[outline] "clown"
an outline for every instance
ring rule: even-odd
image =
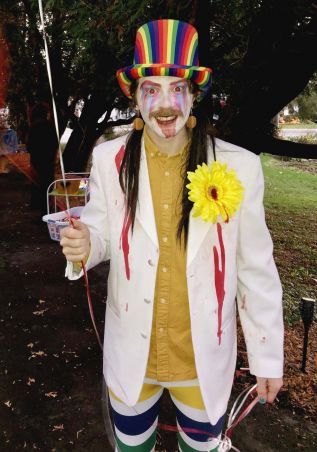
[[[117,71],[117,78],[124,94],[135,101],[137,113],[132,133],[100,145],[94,150],[91,174],[91,197],[82,214],[81,221],[76,221],[73,228],[63,228],[61,244],[67,260],[66,277],[76,280],[84,274],[78,262],[84,260],[87,270],[101,262],[110,259],[105,327],[103,372],[108,389],[115,436],[116,450],[149,452],[155,448],[159,403],[163,390],[168,390],[176,407],[179,450],[184,451],[203,451],[220,450],[222,432],[236,364],[236,306],[239,312],[247,347],[250,371],[257,378],[259,402],[272,403],[282,384],[283,350],[282,290],[272,255],[272,243],[265,221],[263,207],[263,176],[259,158],[248,151],[208,135],[208,120],[199,108],[200,101],[211,86],[211,69],[199,66],[197,32],[191,25],[175,20],[159,20],[143,25],[137,32],[134,64]]]
[[[139,106],[141,114],[145,122],[148,126],[149,134],[154,139],[166,139],[173,138],[180,134],[186,142],[187,136],[185,126],[193,104],[193,95],[190,91],[190,88],[186,80],[175,77],[157,76],[159,77],[151,77],[141,78],[138,85],[137,96],[137,105]],[[171,141],[162,140],[167,143]]]

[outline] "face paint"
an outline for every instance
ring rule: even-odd
[[[186,122],[189,116],[193,101],[193,95],[190,91],[187,81],[181,78],[166,76],[154,76],[140,78],[136,94],[137,103],[144,121],[159,137],[166,138],[172,138],[181,130],[185,127]]]

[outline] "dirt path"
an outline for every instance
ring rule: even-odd
[[[91,452],[110,451],[103,425],[101,406],[101,355],[90,323],[83,281],[69,282],[64,277],[64,259],[57,243],[50,240],[46,225],[38,220],[35,212],[31,212],[29,206],[29,185],[23,176],[16,174],[0,174],[1,214],[0,222],[1,242],[1,296],[0,335],[0,450],[17,451],[27,450],[56,451],[60,452],[73,450]],[[234,445],[242,452],[265,452],[306,450],[312,452],[317,449],[315,424],[303,415],[295,414],[289,408],[257,406],[235,431],[233,438]],[[105,287],[107,265],[102,265],[89,273],[97,325],[102,332],[106,296]],[[164,397],[162,423],[172,423],[173,415],[169,399]],[[163,433],[161,442],[168,452],[176,450],[172,434]]]

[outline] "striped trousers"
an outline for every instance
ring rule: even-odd
[[[224,414],[214,426],[208,420],[197,379],[188,381],[165,383],[146,378],[137,404],[131,408],[126,405],[109,389],[110,411],[113,424],[117,452],[150,452],[155,450],[156,436],[160,401],[164,388],[168,390],[176,409],[177,440],[180,452],[211,451],[217,451],[225,419]]]

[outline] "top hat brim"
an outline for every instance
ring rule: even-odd
[[[207,92],[211,86],[212,78],[212,70],[209,68],[197,66],[183,66],[171,64],[136,64],[119,69],[117,72],[116,76],[121,89],[128,98],[132,98],[130,90],[132,81],[143,77],[154,76],[173,76],[192,80],[199,88],[199,94],[197,100],[201,100]]]

